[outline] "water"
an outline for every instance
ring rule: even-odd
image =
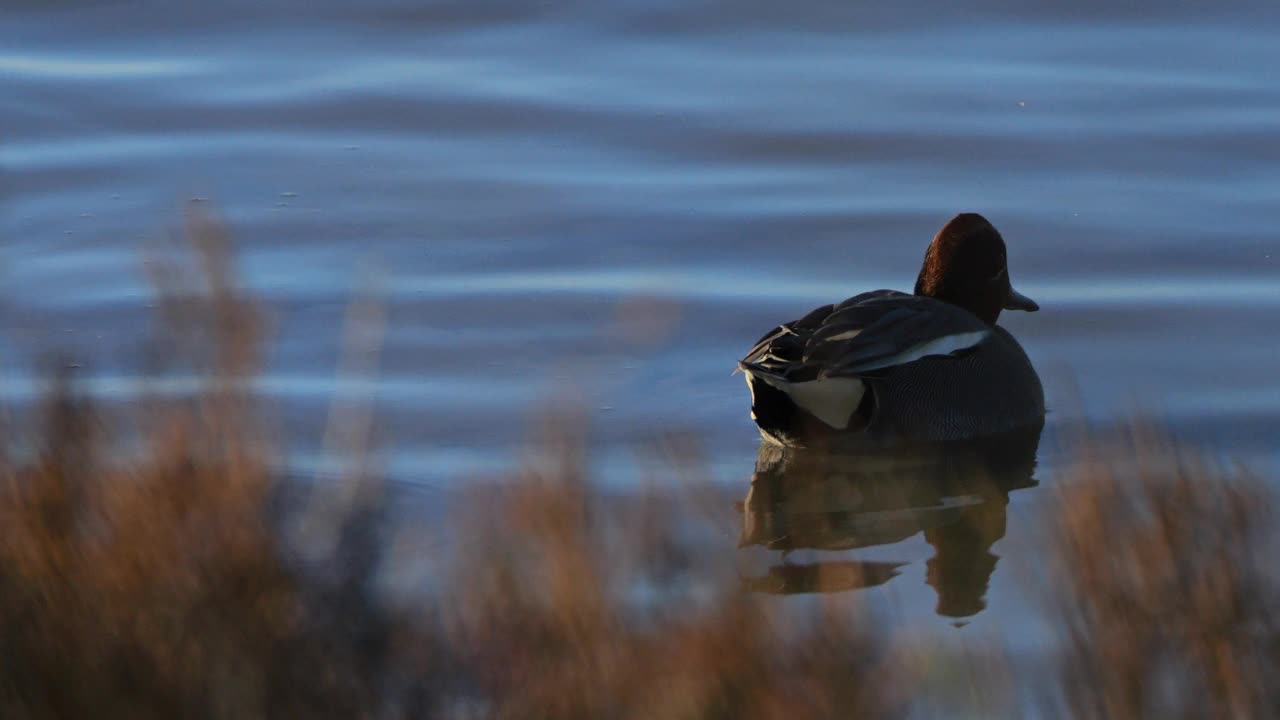
[[[0,223],[4,350],[0,354],[0,396],[12,403],[31,399],[33,359],[52,347],[86,358],[94,392],[116,399],[133,390],[153,299],[142,259],[174,232],[193,197],[232,224],[244,279],[269,306],[272,343],[260,389],[275,401],[297,472],[327,469],[319,439],[335,396],[373,399],[382,458],[394,479],[442,491],[520,464],[529,437],[564,397],[591,410],[594,459],[605,481],[624,489],[640,477],[634,446],[671,429],[700,437],[713,479],[742,496],[751,478],[757,440],[733,363],[764,329],[823,303],[876,287],[910,288],[929,237],[957,210],[982,211],[1007,237],[1013,283],[1044,309],[1004,319],[1040,369],[1052,407],[1036,478],[1052,478],[1055,427],[1080,413],[1100,421],[1147,409],[1216,452],[1279,467],[1280,247],[1280,84],[1280,25],[1270,3],[1206,12],[1129,13],[1099,2],[1062,12],[1029,12],[1016,3],[906,11],[821,3],[429,4],[385,1],[361,4],[210,4],[202,9],[163,3],[11,3],[0,26],[3,203]],[[879,591],[906,618],[930,617],[936,601],[923,576],[932,550],[919,534],[863,559],[908,563]],[[338,377],[344,318],[352,300],[375,297],[389,314],[376,375]],[[979,619],[1032,646],[1039,635],[1000,564]],[[992,552],[1016,555],[1041,490],[1011,493],[1008,532]]]

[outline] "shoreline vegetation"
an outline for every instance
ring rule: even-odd
[[[77,392],[75,378],[55,372],[42,407],[10,416],[0,448],[0,718],[202,718],[834,718],[948,714],[947,698],[959,698],[979,716],[1118,717],[1266,717],[1280,704],[1280,646],[1271,532],[1275,493],[1265,478],[1218,463],[1141,421],[1101,438],[1080,432],[1065,479],[1041,490],[1054,494],[1039,537],[1052,559],[1022,579],[1058,634],[1045,687],[1019,688],[1018,662],[996,647],[960,654],[887,633],[853,592],[790,601],[765,592],[747,592],[729,560],[697,539],[714,535],[732,552],[738,537],[698,494],[646,490],[626,504],[609,503],[587,469],[583,422],[569,415],[543,429],[541,446],[551,461],[477,487],[431,527],[392,521],[394,496],[360,458],[360,414],[333,429],[351,472],[343,481],[299,488],[275,475],[263,408],[247,388],[260,360],[263,326],[253,300],[237,288],[226,232],[217,222],[194,216],[188,227],[194,261],[160,268],[156,373],[182,370],[204,378],[200,391],[186,398],[139,396],[129,410],[106,416]],[[666,458],[677,477],[697,476],[695,453],[677,448]],[[876,582],[840,577],[850,587]]]

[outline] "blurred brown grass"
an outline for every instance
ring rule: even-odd
[[[162,324],[157,372],[194,372],[205,378],[201,393],[182,401],[140,397],[137,412],[113,415],[108,424],[65,375],[55,380],[31,454],[7,436],[0,478],[0,717],[581,717],[842,717],[853,711],[875,716],[893,704],[878,675],[885,663],[883,648],[837,612],[794,623],[737,589],[736,578],[724,577],[693,607],[686,592],[654,605],[634,601],[640,574],[666,585],[682,574],[689,553],[666,531],[667,516],[657,503],[620,512],[606,509],[583,469],[582,448],[568,435],[547,439],[557,465],[476,492],[453,533],[463,539],[431,561],[444,569],[443,581],[408,606],[379,597],[376,579],[387,557],[377,487],[339,494],[344,505],[326,509],[272,475],[263,424],[248,385],[258,362],[261,319],[236,285],[224,230],[206,218],[191,218],[192,254],[156,266]],[[332,538],[308,539],[331,549],[327,557],[302,559],[284,542],[287,527],[316,518]]]
[[[379,676],[368,646],[386,642],[377,631],[387,620],[376,615],[344,617],[349,605],[366,606],[365,592],[306,582],[289,564],[275,528],[278,487],[270,471],[255,407],[244,383],[257,365],[257,314],[235,288],[225,240],[218,225],[195,217],[191,229],[196,251],[193,266],[169,268],[199,282],[164,286],[165,341],[207,380],[197,397],[167,403],[141,397],[136,413],[103,422],[91,403],[77,395],[72,378],[58,375],[38,418],[27,419],[36,430],[33,453],[14,435],[7,435],[0,461],[0,676],[0,717],[170,717],[357,716],[378,697]],[[144,440],[141,452],[131,449],[136,438]]]
[[[525,474],[511,483],[476,495],[457,523],[469,549],[453,557],[443,625],[450,646],[466,650],[459,656],[481,697],[494,700],[494,717],[602,718],[755,718],[884,716],[904,701],[892,681],[895,665],[881,642],[844,609],[827,605],[804,617],[789,616],[754,595],[741,592],[736,574],[679,542],[674,517],[659,498],[626,511],[610,507],[583,472],[583,447],[578,438],[562,437],[554,441],[558,466]],[[645,586],[662,588],[657,597],[640,598]]]
[[[1065,689],[1075,717],[1271,717],[1280,707],[1280,687],[1274,676],[1280,665],[1280,628],[1274,615],[1277,603],[1271,527],[1275,491],[1242,468],[1229,469],[1181,446],[1149,424],[1136,424],[1082,443],[1080,457],[1064,484],[1053,525],[1055,607],[1067,641],[1063,660]]]
[[[258,367],[262,321],[236,285],[225,233],[215,222],[192,218],[193,256],[160,269],[163,360],[206,378],[202,392],[184,400],[139,399],[136,412],[106,422],[69,377],[57,377],[37,418],[18,418],[36,429],[30,444],[11,434],[0,445],[0,718],[124,717],[797,718],[903,716],[924,688],[930,648],[900,644],[876,630],[876,619],[855,603],[820,600],[797,605],[743,590],[730,558],[706,552],[681,524],[699,521],[697,513],[671,511],[682,499],[651,494],[624,507],[607,500],[587,473],[580,422],[562,421],[544,442],[553,461],[471,492],[443,530],[454,542],[423,551],[437,581],[408,600],[390,602],[378,592],[378,575],[396,571],[384,520],[386,497],[367,479],[326,512],[327,556],[303,561],[284,541],[284,528],[314,507],[273,475],[262,415],[245,383]],[[1277,634],[1268,613],[1275,600],[1265,553],[1271,498],[1256,478],[1226,472],[1155,433],[1133,432],[1118,448],[1099,441],[1062,484],[1049,526],[1051,614],[1063,627],[1061,701],[1051,709],[1073,717],[1264,716],[1276,703]],[[1017,663],[964,659],[970,695],[1002,697]]]

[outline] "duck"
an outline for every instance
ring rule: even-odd
[[[926,443],[960,441],[1043,425],[1045,408],[1042,384],[1025,351],[1013,336],[996,322],[1003,310],[1038,311],[1039,304],[1012,288],[1004,239],[994,226],[979,213],[960,213],[945,224],[929,243],[912,293],[883,289],[861,293],[838,303],[824,305],[766,332],[738,363],[751,395],[751,416],[765,441],[785,447],[836,447],[853,449],[913,441]]]

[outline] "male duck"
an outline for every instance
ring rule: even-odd
[[[1038,304],[1012,289],[1008,273],[1005,244],[999,232],[981,215],[965,212],[948,221],[928,247],[913,295],[890,290],[877,290],[817,308],[799,320],[784,324],[765,334],[739,363],[752,395],[752,415],[765,439],[786,446],[874,443],[903,440],[946,441],[977,437],[1042,424],[1045,410],[1040,380],[1020,344],[996,322],[1002,309],[1038,311]]]

